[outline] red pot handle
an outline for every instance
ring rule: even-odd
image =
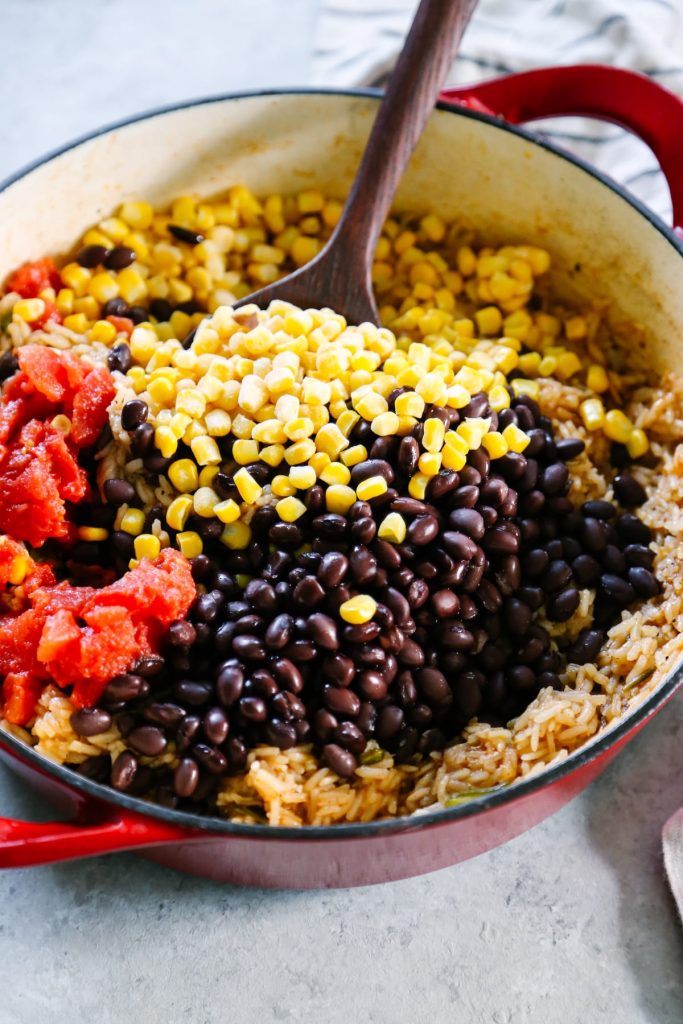
[[[99,823],[37,823],[0,818],[0,868],[21,868],[52,863],[130,849],[198,838],[198,834],[121,808]]]
[[[631,131],[648,144],[656,156],[668,183],[672,200],[674,225],[683,229],[683,100],[645,75],[629,70],[599,65],[576,65],[539,69],[505,76],[469,86],[444,90],[441,99],[499,116],[514,124],[556,116],[585,116],[612,122]]]

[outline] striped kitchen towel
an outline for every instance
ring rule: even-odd
[[[602,63],[632,68],[650,75],[673,91],[683,95],[683,0],[552,0],[481,0],[461,45],[461,54],[449,78],[448,85],[464,84],[510,72],[557,64]],[[381,85],[392,67],[417,4],[416,0],[322,0],[314,53],[315,82],[326,86]],[[666,184],[648,147],[614,125],[576,119],[541,122],[543,133],[619,180],[659,214],[669,221],[671,208]]]

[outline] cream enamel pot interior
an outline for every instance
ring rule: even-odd
[[[656,692],[610,730],[541,775],[459,806],[374,824],[291,829],[235,824],[160,808],[113,791],[47,761],[6,734],[0,732],[0,757],[68,815],[69,824],[33,824],[0,819],[0,867],[24,866],[136,847],[161,863],[211,878],[251,885],[304,888],[358,885],[410,876],[461,861],[512,838],[556,810],[587,785],[624,744],[671,696],[682,681],[680,668]],[[144,198],[161,205],[182,193],[214,194],[234,183],[247,183],[256,193],[288,192],[315,185],[341,199],[350,183],[378,103],[376,93],[313,92],[249,94],[209,100],[150,114],[85,139],[14,177],[0,192],[0,279],[26,259],[68,252],[85,227],[110,213],[123,199]],[[660,370],[683,363],[683,247],[676,234],[607,179],[528,134],[478,111],[445,106],[435,111],[402,184],[396,205],[417,212],[435,211],[447,218],[465,215],[487,241],[531,242],[551,250],[556,293],[569,299],[605,303],[616,321],[637,321],[644,327],[642,344],[635,345],[630,357]],[[683,137],[683,106],[679,105],[678,134]]]

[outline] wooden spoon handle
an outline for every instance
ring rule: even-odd
[[[375,120],[351,191],[330,244],[339,259],[341,247],[345,250],[349,259],[370,268],[380,234],[400,180],[454,60],[461,38],[478,0],[421,0],[420,4]]]

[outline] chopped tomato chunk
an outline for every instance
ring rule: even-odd
[[[28,673],[9,673],[5,678],[1,688],[2,696],[2,707],[3,715],[10,723],[18,725],[26,725],[34,716],[37,703],[46,684],[42,679],[32,676]]]
[[[51,257],[47,257],[34,261],[25,263],[11,274],[7,281],[7,291],[16,292],[25,298],[37,298],[44,289],[51,288],[58,290],[64,285]]]
[[[186,615],[197,593],[189,563],[178,551],[166,549],[153,561],[145,561],[112,585],[99,589],[67,585],[26,587],[27,608],[19,614],[0,616],[0,674],[13,679],[6,693],[3,688],[3,715],[21,725],[30,718],[35,707],[35,680],[52,681],[63,687],[73,685],[72,700],[76,707],[92,706],[97,703],[107,683],[113,676],[129,670],[142,657],[156,652],[162,633],[171,622]],[[27,719],[9,718],[8,706],[16,717],[30,709]],[[23,686],[29,691],[24,701],[17,692]]]

